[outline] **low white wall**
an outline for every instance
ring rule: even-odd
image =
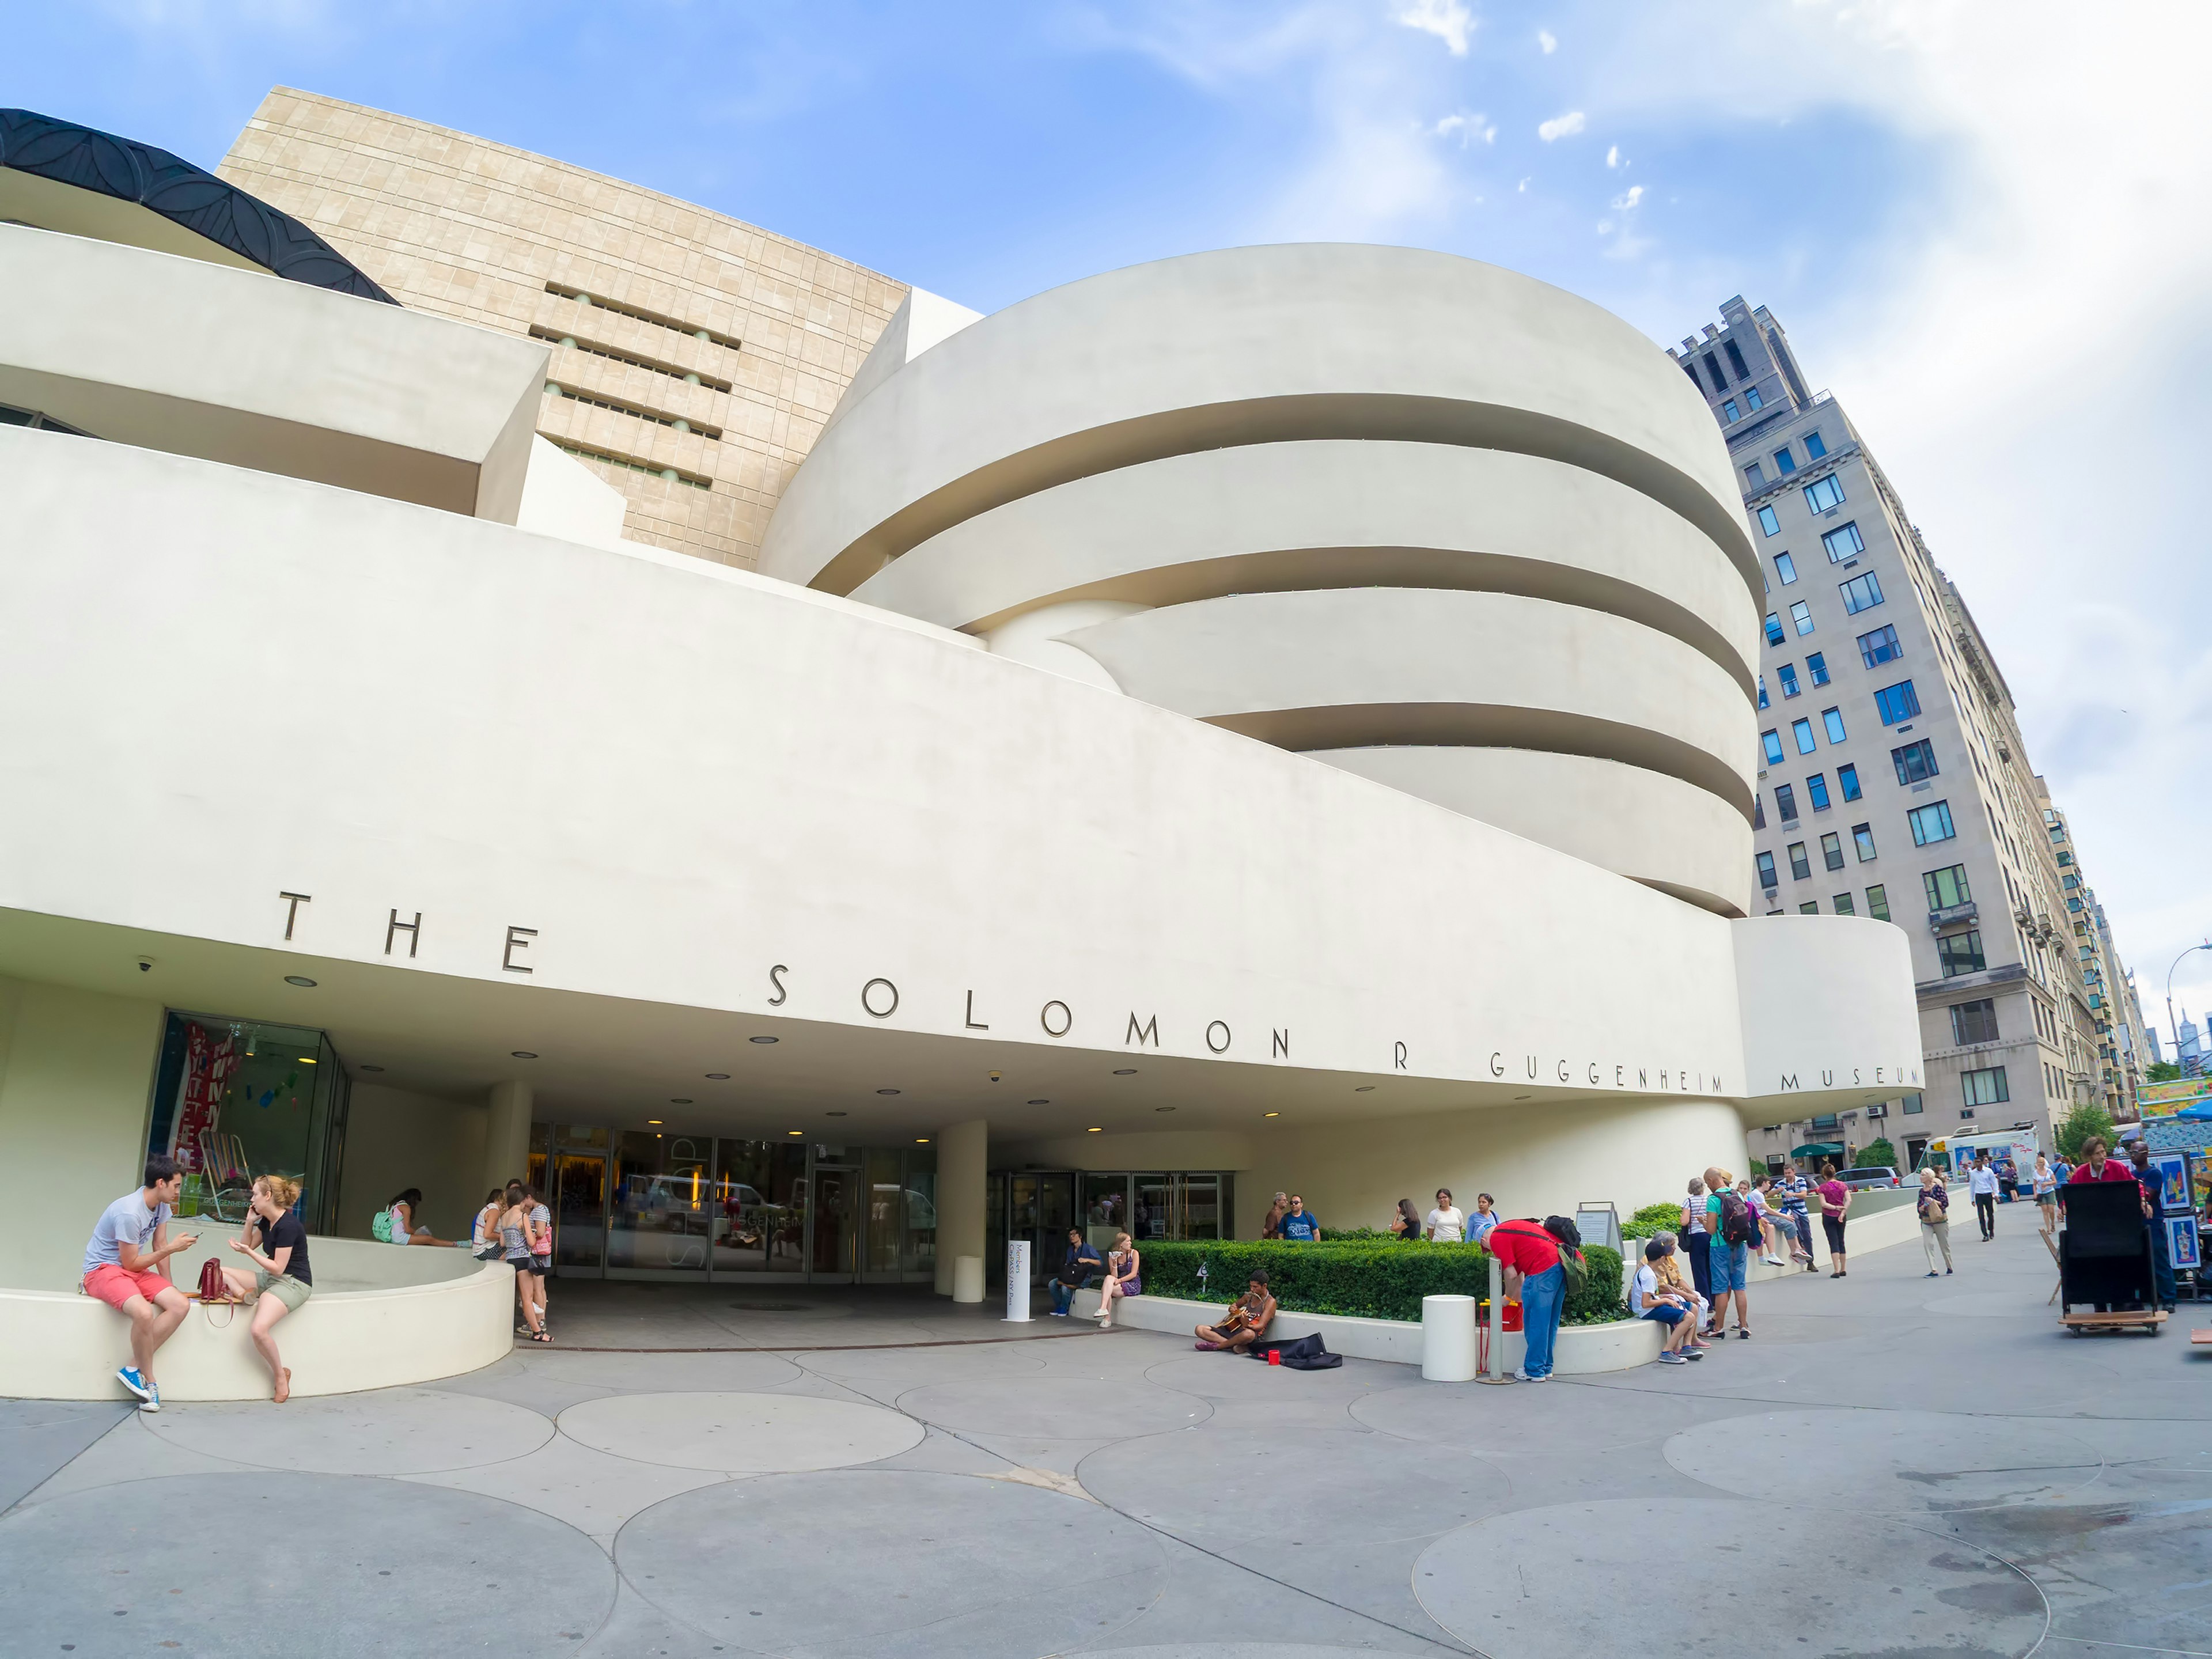
[[[478,1263],[464,1252],[314,1237],[308,1245],[318,1287],[307,1304],[279,1322],[274,1334],[298,1395],[347,1393],[435,1380],[478,1369],[512,1352],[513,1271],[502,1262]],[[113,1373],[131,1360],[128,1322],[102,1302],[78,1292],[0,1290],[0,1397],[127,1400]],[[155,1361],[164,1401],[264,1399],[271,1389],[269,1374],[248,1340],[251,1308],[204,1310],[196,1305]],[[197,1282],[197,1261],[228,1234],[220,1232],[178,1260],[177,1278],[186,1286]]]
[[[1286,1342],[1308,1334],[1320,1334],[1330,1352],[1357,1358],[1419,1366],[1422,1360],[1423,1326],[1418,1322],[1300,1313],[1280,1311],[1268,1333],[1270,1344]],[[1662,1346],[1658,1327],[1645,1321],[1624,1321],[1597,1326],[1562,1326],[1554,1355],[1555,1373],[1567,1376],[1632,1369],[1656,1359]],[[1186,1335],[1220,1316],[1225,1304],[1142,1295],[1117,1302],[1115,1321],[1133,1328]],[[1510,1372],[1523,1363],[1526,1339],[1518,1332],[1504,1334],[1501,1369]],[[1086,1316],[1096,1315],[1099,1293],[1087,1290],[1077,1293],[1075,1312]]]

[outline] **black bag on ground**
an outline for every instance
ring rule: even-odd
[[[1304,1370],[1316,1370],[1337,1368],[1341,1365],[1343,1357],[1328,1352],[1322,1336],[1315,1333],[1285,1343],[1268,1342],[1255,1343],[1249,1351],[1252,1358],[1265,1363],[1271,1352],[1279,1353],[1280,1366]]]

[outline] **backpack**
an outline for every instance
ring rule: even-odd
[[[1571,1218],[1555,1215],[1546,1218],[1541,1224],[1558,1244],[1565,1294],[1570,1298],[1583,1291],[1589,1282],[1588,1265],[1581,1252],[1579,1229]]]
[[[1721,1237],[1729,1245],[1748,1244],[1756,1241],[1757,1230],[1751,1218],[1748,1207],[1742,1197],[1732,1189],[1721,1194]]]
[[[1316,1370],[1339,1368],[1342,1362],[1342,1356],[1328,1352],[1322,1335],[1314,1334],[1282,1344],[1254,1343],[1247,1351],[1252,1358],[1265,1363],[1270,1352],[1279,1354],[1279,1364],[1284,1367],[1304,1370]]]
[[[377,1212],[372,1219],[372,1237],[377,1243],[392,1243],[392,1219],[390,1211],[386,1209]]]

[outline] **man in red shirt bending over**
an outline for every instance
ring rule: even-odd
[[[1522,1322],[1526,1348],[1523,1365],[1513,1374],[1521,1382],[1550,1381],[1556,1340],[1564,1309],[1565,1274],[1560,1264],[1560,1244],[1541,1224],[1531,1218],[1502,1222],[1492,1230],[1485,1244],[1502,1265],[1504,1290],[1508,1296],[1517,1293],[1523,1308]]]

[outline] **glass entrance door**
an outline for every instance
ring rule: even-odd
[[[862,1186],[861,1171],[856,1168],[817,1164],[814,1170],[810,1235],[809,1277],[811,1282],[849,1283],[858,1279],[858,1223]]]
[[[602,1154],[561,1152],[555,1157],[555,1215],[554,1268],[557,1276],[599,1278],[605,1273],[606,1240],[607,1158]]]

